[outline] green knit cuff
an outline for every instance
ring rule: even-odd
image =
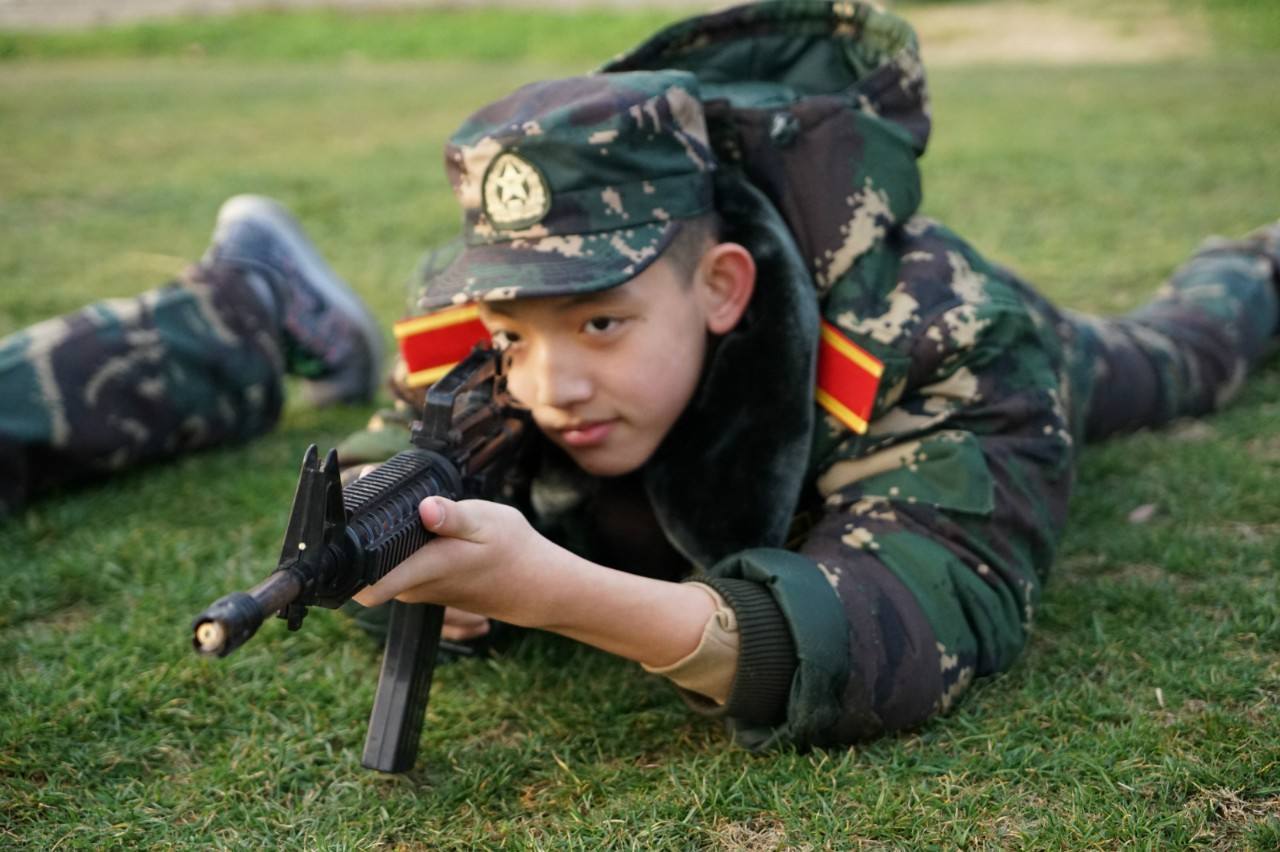
[[[707,716],[726,716],[753,725],[775,725],[785,720],[787,706],[797,665],[794,643],[787,622],[769,590],[763,584],[746,580],[723,578],[697,578],[698,581],[714,588],[734,610],[738,625],[740,644],[737,668],[727,701],[722,707],[703,697],[681,689],[690,707]]]

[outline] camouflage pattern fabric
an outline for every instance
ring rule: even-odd
[[[1124,317],[1105,321],[1069,312],[1073,383],[1087,390],[1088,405],[1084,415],[1084,437],[1091,440],[1169,422],[1177,417],[1209,413],[1227,403],[1240,389],[1250,368],[1276,346],[1276,291],[1266,285],[1280,269],[1280,223],[1261,229],[1241,240],[1211,239],[1164,285],[1150,304]]]
[[[712,208],[711,162],[706,129],[692,74],[656,71],[535,83],[478,111],[451,138],[444,153],[448,177],[464,213],[465,251],[436,278],[422,307],[426,310],[477,300],[587,292],[614,286],[638,274],[662,252],[678,230],[678,221]],[[554,136],[542,133],[542,125],[555,126]]]
[[[1008,669],[1025,644],[1064,524],[1077,450],[1084,441],[1212,411],[1227,401],[1276,337],[1280,254],[1269,260],[1256,240],[1212,249],[1186,263],[1152,303],[1122,318],[1102,319],[1058,312],[1015,278],[988,264],[941,226],[913,219],[902,232],[900,280],[879,310],[865,310],[855,321],[873,325],[908,357],[891,405],[874,421],[866,438],[847,436],[828,418],[828,433],[817,440],[833,447],[814,480],[825,507],[801,548],[827,576],[850,616],[850,677],[841,699],[845,714],[820,740],[846,741],[911,726],[950,708],[976,678]]]
[[[60,484],[87,479],[195,449],[253,437],[273,427],[282,405],[283,363],[278,329],[259,297],[237,271],[216,266],[190,269],[182,280],[133,298],[108,300],[15,333],[0,342],[0,517],[17,509],[34,495]]]
[[[1184,266],[1152,304],[1122,319],[1102,320],[1061,314],[1012,274],[990,263],[948,229],[913,214],[920,195],[913,158],[923,151],[929,130],[926,87],[913,36],[904,24],[863,4],[786,2],[741,7],[676,25],[608,66],[608,70],[674,66],[700,75],[716,154],[766,192],[796,237],[826,318],[885,365],[869,433],[856,436],[826,414],[819,416],[806,482],[812,485],[798,548],[822,574],[842,605],[845,635],[835,626],[809,650],[795,613],[825,611],[791,560],[768,549],[751,551],[749,572],[739,555],[710,570],[765,581],[794,625],[800,660],[788,718],[765,730],[737,727],[748,745],[840,743],[913,726],[953,706],[975,678],[1007,669],[1025,644],[1065,519],[1077,450],[1082,440],[1207,412],[1227,399],[1276,333],[1277,235],[1212,247]],[[843,662],[831,650],[842,642],[848,649]],[[817,185],[829,192],[796,192]]]
[[[747,746],[839,744],[913,726],[953,706],[975,678],[1006,670],[1024,648],[1065,520],[1081,441],[1211,410],[1226,400],[1277,331],[1276,276],[1280,261],[1271,237],[1214,246],[1183,267],[1153,304],[1123,318],[1105,321],[1059,312],[1013,274],[990,262],[948,229],[917,214],[921,186],[916,163],[930,131],[925,80],[911,28],[868,4],[783,1],[740,7],[679,23],[606,66],[593,91],[596,104],[610,100],[598,87],[616,79],[624,103],[635,79],[696,94],[704,110],[718,198],[732,237],[744,235],[763,270],[755,299],[771,304],[719,343],[692,406],[643,473],[643,490],[666,541],[700,573],[751,580],[767,591],[789,623],[798,663],[784,719],[729,721]],[[606,111],[543,112],[586,84],[557,80],[504,101],[498,113],[480,112],[462,131],[467,139],[503,138],[485,151],[521,150],[523,133],[575,164],[574,197],[600,197],[607,186],[629,180],[580,152],[588,119],[604,127]],[[812,404],[812,352],[793,344],[812,332],[803,300],[777,301],[790,291],[807,293],[822,317],[884,365],[868,432],[857,435]],[[535,486],[534,507],[547,529],[582,530],[601,512],[601,484],[551,470]],[[428,308],[467,298],[511,298],[531,291],[505,289],[497,270],[520,263],[511,243],[477,243],[472,235],[458,263],[474,252],[495,274],[460,289],[450,276],[429,281],[420,304]],[[760,434],[812,423],[807,464],[795,462],[795,441],[761,444]],[[720,188],[746,184],[763,192],[762,201],[725,206]],[[635,212],[641,221],[665,199],[659,191],[643,196]],[[599,287],[581,265],[563,292]],[[468,226],[475,231],[476,188],[464,181]],[[758,239],[776,232],[783,221],[789,246]],[[572,239],[572,224],[555,229],[553,246]],[[538,271],[529,287],[539,293],[547,279]]]

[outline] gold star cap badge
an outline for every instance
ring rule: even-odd
[[[545,177],[531,162],[512,152],[504,152],[493,160],[486,171],[482,182],[483,210],[490,223],[496,228],[506,230],[517,230],[529,227],[539,222],[550,210],[551,198]]]

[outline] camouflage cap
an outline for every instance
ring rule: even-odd
[[[642,271],[666,248],[680,227],[679,221],[709,211],[713,204],[711,175],[714,165],[695,76],[681,71],[642,72],[583,76],[531,84],[473,114],[451,138],[445,150],[447,173],[464,211],[464,249],[450,265],[425,284],[420,307],[427,310],[473,301],[577,294],[617,286]]]

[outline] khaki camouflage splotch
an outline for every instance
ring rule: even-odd
[[[74,313],[37,324],[0,342],[0,518],[36,494],[63,483],[80,481],[195,449],[252,437],[272,428],[281,409],[283,364],[278,329],[261,300],[235,270],[205,267],[188,271],[183,281],[130,298],[102,301]]]
[[[1101,320],[1061,313],[1008,271],[989,262],[957,235],[916,213],[922,193],[916,163],[930,130],[924,77],[910,27],[866,4],[785,1],[736,8],[677,24],[605,67],[603,79],[550,82],[536,89],[543,104],[580,87],[617,82],[623,94],[638,71],[654,71],[704,103],[719,206],[733,237],[752,247],[763,272],[746,322],[718,345],[695,401],[643,473],[643,489],[666,541],[700,571],[764,583],[790,623],[798,662],[786,717],[765,725],[738,720],[735,733],[749,746],[835,744],[910,727],[953,706],[975,678],[1006,670],[1025,645],[1063,526],[1081,441],[1211,410],[1225,401],[1276,334],[1280,227],[1245,242],[1215,244],[1180,270],[1152,304],[1121,319]],[[812,404],[812,358],[817,316],[804,301],[885,365],[868,434],[855,435]],[[591,529],[611,488],[562,474],[544,478],[540,517],[589,551],[604,552]],[[500,110],[533,123],[539,144],[577,158],[581,134],[539,114],[539,100],[517,93]],[[463,298],[509,298],[499,270],[523,276],[519,258],[488,243],[489,284],[474,282]],[[456,279],[431,279],[419,304],[430,308],[458,295]],[[600,182],[599,163],[583,158],[573,180],[587,198]],[[573,292],[574,280],[547,285],[550,268],[535,267],[531,285]],[[797,461],[796,423],[809,430]],[[465,128],[469,138],[488,138],[474,120]],[[485,155],[518,143],[509,135]],[[608,180],[636,184],[636,178],[609,173]],[[645,196],[639,214],[664,199]],[[644,172],[642,155],[627,164]]]

